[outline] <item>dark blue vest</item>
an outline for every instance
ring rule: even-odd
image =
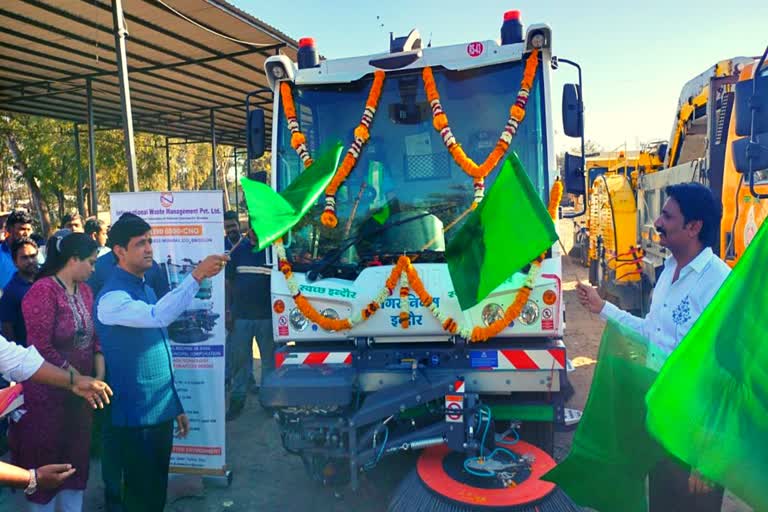
[[[107,381],[114,393],[111,409],[111,417],[113,426],[129,427],[156,425],[174,418],[183,412],[175,387],[172,364],[171,349],[165,329],[155,328],[137,328],[114,325],[104,325],[98,319],[98,303],[102,296],[112,291],[125,291],[133,298],[153,305],[157,300],[154,291],[145,285],[144,281],[116,266],[101,289],[96,301],[94,318],[106,363]]]

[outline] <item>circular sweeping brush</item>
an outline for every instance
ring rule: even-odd
[[[551,483],[538,479],[555,466],[554,460],[545,452],[528,443],[521,441],[508,448],[515,454],[533,459],[529,468],[505,479],[483,477],[466,470],[465,458],[463,454],[449,451],[445,445],[428,448],[419,457],[416,468],[410,472],[396,490],[387,512],[465,512],[488,511],[521,512],[577,512],[581,510],[564,492]]]

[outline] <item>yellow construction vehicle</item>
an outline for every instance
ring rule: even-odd
[[[702,91],[709,92],[705,109],[698,112],[682,131],[679,123],[674,126],[673,139],[679,141],[670,147],[669,163],[678,162],[657,175],[641,176],[639,183],[639,224],[641,236],[641,245],[644,252],[643,273],[651,284],[655,283],[655,276],[666,256],[666,250],[660,246],[653,224],[665,199],[664,188],[669,185],[689,181],[698,181],[708,186],[721,201],[723,209],[720,242],[714,249],[727,264],[734,266],[766,216],[768,209],[768,157],[764,148],[768,139],[768,79],[765,75],[765,66],[754,81],[755,69],[766,59],[764,54],[762,59],[741,57],[719,62],[708,74],[708,81],[702,82],[701,75],[686,85],[681,96],[678,120],[683,117],[680,113],[686,111],[685,105],[696,104],[694,100],[685,101],[684,95],[691,91],[691,85],[698,81]],[[750,173],[747,147],[752,155],[752,169]],[[755,115],[754,128],[750,127],[752,111]],[[750,136],[756,137],[750,145]],[[763,107],[758,109],[761,100]]]
[[[650,293],[667,255],[666,249],[661,246],[653,225],[665,200],[665,187],[676,183],[698,181],[710,187],[717,198],[721,199],[724,209],[720,244],[715,249],[727,263],[734,264],[768,213],[768,159],[764,147],[768,145],[768,106],[750,111],[750,105],[757,105],[768,96],[768,78],[763,68],[756,82],[752,80],[758,59],[739,57],[722,61],[687,83],[681,93],[668,152],[665,144],[657,143],[643,151],[632,171],[608,170],[592,182],[586,213],[586,230],[589,242],[587,258],[590,269],[590,281],[599,288],[601,294],[625,309],[643,314],[647,310]],[[756,120],[752,129],[747,121],[737,122],[734,105],[737,88],[741,88],[742,111],[752,112]],[[566,155],[566,190],[570,189],[580,173],[567,165],[574,160]],[[585,236],[582,230],[579,240],[583,245]],[[746,90],[755,86],[755,94]]]
[[[636,187],[638,176],[642,173],[652,173],[662,168],[666,141],[656,141],[645,146],[638,151],[616,151],[589,157],[586,163],[589,194],[588,206],[584,215],[576,221],[572,257],[577,257],[583,265],[590,268],[590,281],[596,284],[604,281],[617,284],[632,283],[640,280],[639,263],[640,253],[637,249],[637,218]],[[599,265],[602,260],[606,262],[604,266]]]
[[[725,167],[722,182],[723,219],[721,224],[720,257],[731,266],[735,265],[768,215],[768,72],[766,60],[768,53],[768,47],[758,63],[745,66],[741,72],[734,96],[735,102],[733,121],[728,127],[728,139],[733,142],[726,148]]]

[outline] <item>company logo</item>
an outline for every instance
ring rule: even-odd
[[[161,206],[165,208],[169,208],[173,205],[174,201],[173,193],[171,192],[162,192],[160,195],[160,202]]]
[[[482,42],[472,42],[467,45],[467,54],[471,57],[476,57],[481,56],[484,50],[484,46]]]

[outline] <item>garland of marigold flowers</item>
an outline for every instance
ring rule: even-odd
[[[336,201],[335,197],[339,187],[344,183],[356,165],[363,147],[370,138],[370,126],[374,117],[382,91],[385,74],[383,70],[375,70],[374,78],[360,122],[354,130],[354,138],[342,162],[325,191],[325,207],[320,220],[325,227],[335,228],[338,223],[336,212]],[[282,104],[288,127],[291,132],[291,145],[302,160],[306,169],[313,161],[307,148],[305,135],[300,131],[290,85],[287,81],[283,81],[280,85]]]
[[[470,328],[442,312],[426,289],[409,257],[401,255],[393,268],[382,289],[372,301],[362,310],[351,318],[343,319],[336,319],[325,317],[314,308],[306,297],[302,294],[293,274],[280,238],[275,243],[278,256],[278,267],[286,279],[289,290],[299,311],[307,318],[327,331],[339,331],[348,330],[372,317],[382,306],[388,297],[393,294],[399,284],[400,307],[399,324],[404,329],[409,328],[410,314],[408,303],[409,285],[422,303],[438,321],[444,330],[452,334],[457,334],[472,342],[484,342],[500,333],[518,318],[529,298],[541,270],[541,264],[546,254],[539,255],[531,264],[530,269],[522,286],[518,291],[513,302],[506,309],[502,317],[486,327],[476,326]],[[551,188],[548,211],[553,220],[557,220],[557,210],[563,194],[563,184],[558,178]]]
[[[305,168],[310,166],[313,162],[306,145],[306,136],[300,131],[293,99],[291,87],[287,81],[280,82],[280,91],[281,101],[286,119],[287,125],[291,133],[291,145],[297,153],[302,161]]]
[[[425,67],[422,72],[422,76],[426,94],[432,110],[434,128],[441,136],[454,161],[470,176],[474,178],[474,196],[473,207],[477,206],[484,197],[485,183],[485,177],[492,171],[505,155],[525,115],[525,110],[538,66],[538,49],[534,49],[527,59],[522,80],[515,104],[510,107],[510,116],[494,148],[483,163],[477,165],[465,152],[454,136],[448,122],[447,116],[442,107],[431,67]]]

